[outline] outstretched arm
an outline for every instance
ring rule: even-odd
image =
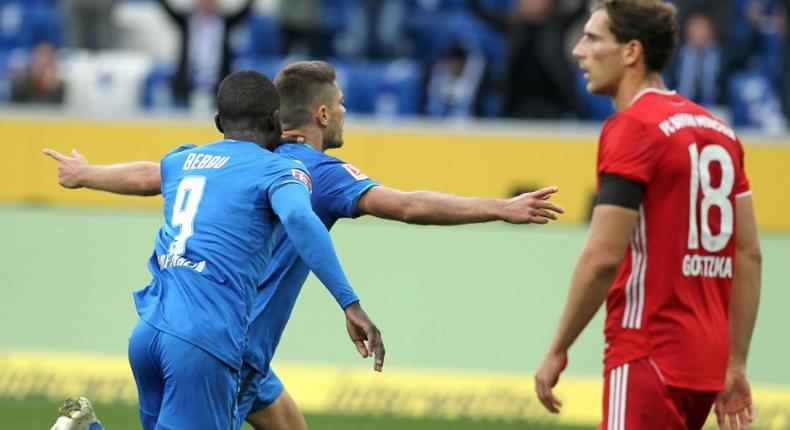
[[[557,218],[555,213],[564,213],[562,208],[549,202],[548,199],[557,191],[557,187],[550,187],[530,193],[526,193],[510,199],[480,198],[465,197],[428,191],[405,192],[382,186],[370,188],[360,199],[357,206],[360,213],[372,215],[381,218],[397,220],[414,224],[453,225],[501,220],[515,224],[528,223],[544,224]]]
[[[552,393],[552,388],[557,384],[559,377],[567,362],[567,351],[601,306],[616,275],[638,218],[638,211],[629,208],[610,204],[598,204],[593,212],[588,240],[578,262],[572,278],[570,290],[555,337],[535,376],[535,383],[537,395],[548,411],[558,414],[561,403]]]
[[[87,188],[119,194],[148,196],[160,194],[161,182],[159,163],[141,161],[108,165],[93,165],[81,154],[74,148],[70,157],[51,149],[47,148],[42,151],[58,162],[58,178],[60,185],[66,188]]]
[[[720,429],[725,430],[728,426],[732,429],[745,429],[755,418],[750,389],[746,373],[746,363],[752,334],[756,319],[759,304],[761,284],[761,254],[752,200],[750,195],[736,199],[736,234],[735,267],[729,313],[730,353],[728,367],[725,383],[725,389],[716,401],[715,409]]]
[[[326,287],[346,313],[348,331],[360,354],[364,357],[374,355],[374,370],[381,371],[384,358],[384,349],[379,331],[360,307],[359,300],[342,270],[328,232],[311,208],[309,191],[301,184],[289,183],[274,191],[271,198],[272,208],[279,218],[290,240],[301,257]],[[364,340],[368,340],[368,346],[364,345]]]

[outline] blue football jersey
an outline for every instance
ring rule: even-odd
[[[281,235],[275,244],[271,264],[267,268],[255,299],[251,322],[248,330],[249,346],[244,357],[244,362],[262,373],[265,373],[293,308],[297,296],[310,271],[309,267],[299,256],[287,236]],[[380,184],[370,179],[352,165],[316,150],[307,144],[287,143],[277,148],[276,153],[292,157],[302,162],[311,174],[313,190],[311,197],[312,206],[314,211],[329,230],[339,218],[358,218],[357,203],[360,197],[369,189]]]
[[[225,140],[202,146],[186,145],[172,151],[161,159],[162,194],[164,201],[164,222],[157,234],[154,251],[149,261],[149,269],[154,278],[147,287],[133,294],[140,318],[162,331],[198,346],[235,368],[240,368],[246,343],[246,333],[256,289],[271,258],[272,246],[282,227],[270,204],[271,194],[285,184],[294,183],[309,185],[310,179],[303,164],[271,152],[251,142]]]

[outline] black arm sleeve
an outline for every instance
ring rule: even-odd
[[[636,210],[638,210],[641,203],[644,190],[644,186],[641,182],[634,181],[618,175],[605,173],[600,176],[600,189],[596,199],[595,204],[610,204]]]

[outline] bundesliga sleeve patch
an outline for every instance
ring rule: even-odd
[[[291,172],[293,177],[306,185],[309,191],[312,192],[312,181],[309,175],[303,171],[298,169],[292,169]]]
[[[368,176],[363,173],[357,168],[352,165],[347,163],[342,166],[349,174],[357,180],[363,180],[368,179]]]

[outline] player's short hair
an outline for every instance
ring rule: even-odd
[[[332,101],[333,89],[335,85],[336,73],[332,65],[323,61],[300,61],[289,65],[279,72],[274,81],[276,87],[282,99],[280,117],[284,129],[291,129],[300,127],[312,121],[314,110],[321,104],[329,105]]]
[[[237,123],[247,122],[251,123],[263,118],[270,118],[279,109],[280,98],[274,85],[266,76],[256,71],[246,70],[232,73],[222,80],[219,86],[217,98],[219,116],[222,121]]]
[[[674,5],[658,0],[601,0],[593,7],[593,11],[600,10],[605,10],[609,18],[609,28],[619,43],[625,43],[632,40],[640,41],[644,50],[644,61],[648,71],[661,72],[667,64],[677,44],[677,32],[676,9]]]

